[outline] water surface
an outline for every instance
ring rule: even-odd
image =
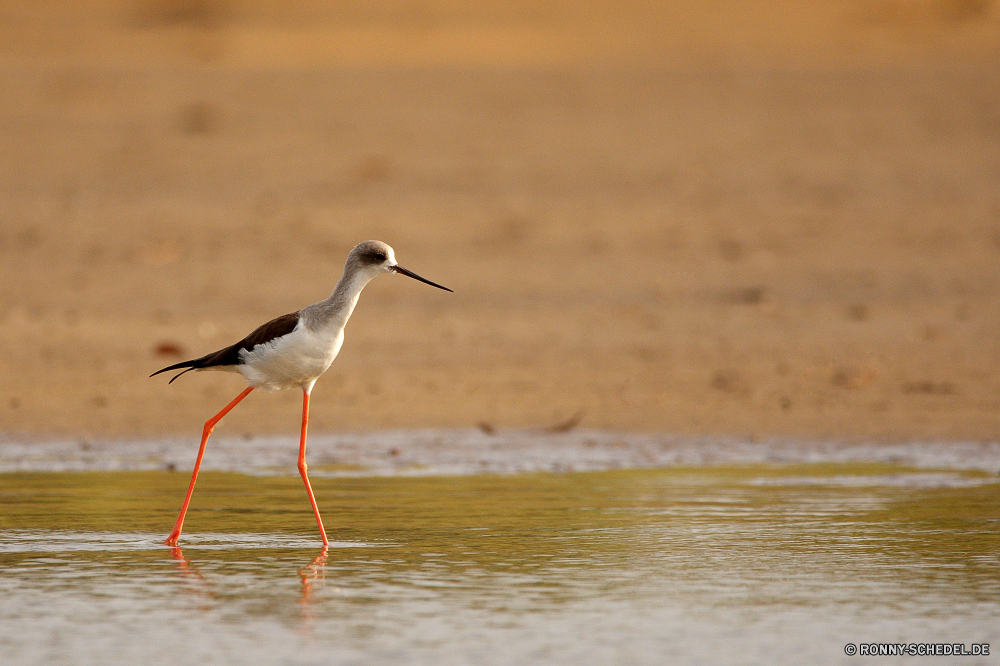
[[[13,473],[0,476],[0,648],[6,664],[310,664],[351,663],[483,664],[844,663],[865,659],[843,654],[847,642],[988,642],[1000,654],[1000,495],[995,473],[918,469],[878,462],[671,468],[554,474],[318,478],[313,482],[332,544],[323,555],[299,478],[207,472],[200,479],[179,549],[162,546],[186,488],[186,472]],[[954,664],[996,664],[996,656],[955,658]],[[879,658],[879,663],[908,663],[909,658]]]

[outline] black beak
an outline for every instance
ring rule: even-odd
[[[407,276],[434,287],[453,293],[453,290],[428,280],[400,266],[396,265],[391,267],[393,271]]]

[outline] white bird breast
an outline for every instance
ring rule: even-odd
[[[252,386],[269,391],[291,388],[311,388],[313,382],[329,368],[339,351],[343,342],[343,330],[324,335],[308,329],[301,320],[296,328],[288,334],[271,341],[240,352],[243,363],[236,368]]]

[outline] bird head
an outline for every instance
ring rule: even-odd
[[[452,290],[424,278],[398,265],[395,259],[394,250],[386,243],[375,240],[370,240],[361,243],[354,248],[348,256],[348,265],[353,261],[357,263],[358,270],[371,273],[371,278],[380,273],[385,272],[402,274],[434,287],[451,292]]]

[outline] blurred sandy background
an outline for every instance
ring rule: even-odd
[[[997,438],[1000,427],[1000,4],[991,0],[842,0],[731,2],[546,2],[153,0],[125,1],[0,2],[0,432],[16,436],[191,435],[244,386],[237,376],[218,373],[189,374],[173,385],[146,376],[160,367],[232,343],[263,321],[327,296],[353,244],[374,237],[393,244],[401,264],[456,290],[453,296],[402,278],[381,278],[368,287],[349,326],[342,354],[314,390],[312,425],[319,431],[429,426],[594,427],[625,430],[853,438]],[[300,395],[255,393],[220,426],[220,433],[296,433]]]

